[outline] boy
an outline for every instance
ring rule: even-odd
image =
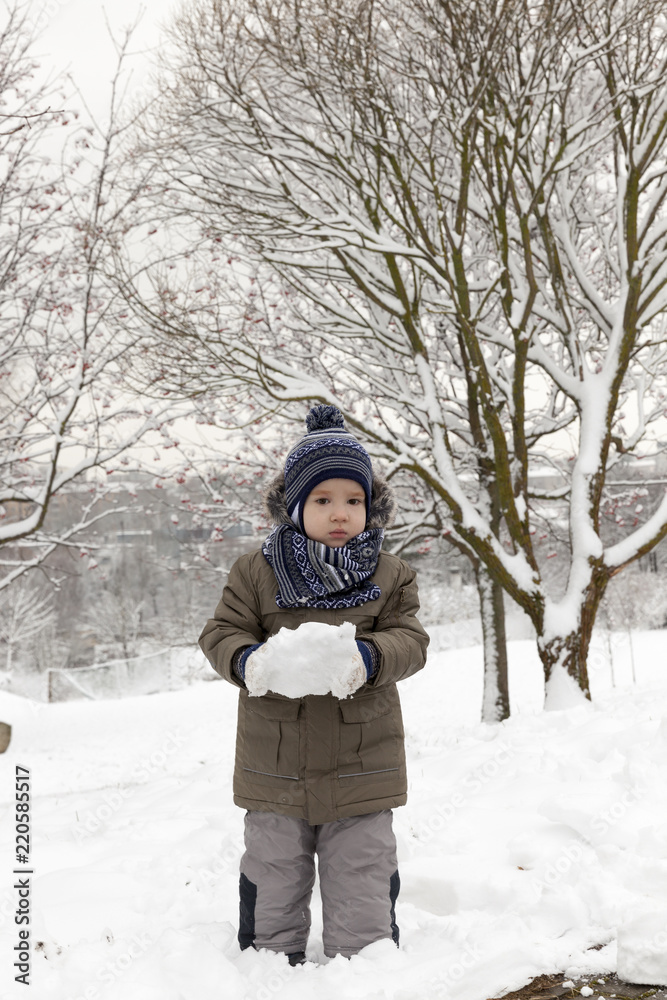
[[[394,910],[399,884],[391,809],[406,803],[407,786],[402,719],[396,682],[422,669],[429,639],[417,620],[418,603],[414,572],[401,559],[380,550],[384,532],[396,508],[390,487],[373,472],[367,451],[346,429],[341,412],[331,405],[312,408],[306,419],[307,433],[288,454],[284,473],[269,486],[265,504],[276,526],[260,549],[240,557],[232,568],[218,608],[200,636],[200,645],[217,672],[240,690],[233,801],[245,810],[245,853],[241,861],[239,945],[286,953],[291,965],[303,964],[310,925],[310,904],[317,854],[323,910],[324,954],[350,956],[374,941],[390,937],[399,945]],[[311,620],[336,625],[351,621],[356,626],[357,654],[340,668],[351,697],[338,700],[332,694],[287,698],[272,692],[260,697],[249,696],[246,685],[262,657],[271,653],[263,643],[283,627],[294,629]]]

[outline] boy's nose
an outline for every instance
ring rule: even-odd
[[[333,510],[331,516],[333,521],[343,520],[347,520],[348,514],[347,509],[343,508]]]

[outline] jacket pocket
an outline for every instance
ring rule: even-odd
[[[392,698],[388,690],[348,700],[344,700],[339,703],[342,720],[340,727],[340,744],[338,760],[338,779],[354,779],[372,774],[380,778],[385,772],[388,777],[399,769],[399,753],[402,736],[402,721],[397,695]]]
[[[366,604],[358,607],[339,609],[335,611],[335,615],[334,624],[340,625],[346,622],[352,623],[355,627],[357,634],[362,633],[371,633],[374,629],[376,618],[368,612]]]
[[[243,770],[259,776],[297,780],[299,776],[300,751],[299,714],[301,702],[294,699],[280,699],[264,696],[257,698],[247,697],[245,704]]]

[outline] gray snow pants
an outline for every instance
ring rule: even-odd
[[[398,945],[399,932],[395,920],[395,904],[400,886],[391,809],[379,812],[312,826],[305,820],[268,812],[248,811],[245,818],[245,852],[240,861],[240,922],[238,938],[241,948],[255,947],[288,954],[305,950],[310,928],[310,901],[315,879],[315,858],[317,854],[322,904],[324,954],[330,958],[339,953],[349,958],[366,945],[388,937]]]

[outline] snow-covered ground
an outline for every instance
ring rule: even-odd
[[[223,682],[199,682],[184,690],[120,700],[39,705],[8,694],[0,695],[0,717],[13,724],[12,746],[2,757],[2,808],[11,802],[15,765],[30,767],[33,792],[32,995],[8,976],[17,935],[11,813],[3,819],[0,908],[3,999],[31,995],[43,1000],[239,1000],[364,998],[482,1000],[517,987],[539,973],[599,974],[616,969],[618,933],[626,972],[641,977],[641,968],[664,969],[667,940],[667,673],[664,631],[633,634],[636,685],[632,683],[628,637],[598,642],[591,655],[592,705],[543,713],[541,674],[532,640],[510,643],[513,718],[500,725],[480,724],[481,648],[450,649],[448,638],[436,630],[427,669],[401,685],[411,787],[408,805],[395,811],[402,888],[397,907],[402,948],[381,941],[350,960],[322,958],[316,898],[309,958],[320,964],[291,969],[280,955],[238,951],[236,940],[238,862],[242,849],[243,812],[231,803],[231,782],[237,693]],[[615,687],[607,663],[612,652]]]

